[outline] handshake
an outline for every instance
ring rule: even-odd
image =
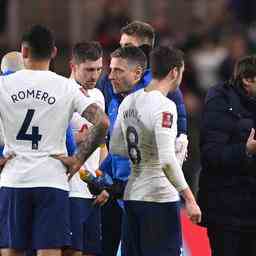
[[[103,190],[109,190],[109,188],[113,185],[113,181],[111,177],[107,174],[99,170],[96,171],[96,176],[93,175],[87,170],[83,167],[81,167],[79,171],[80,178],[85,182],[86,182],[91,193],[91,194],[96,196],[100,194]]]

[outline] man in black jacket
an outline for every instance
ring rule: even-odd
[[[256,141],[254,138],[256,123],[256,56],[247,56],[237,62],[232,80],[223,84],[213,87],[210,89],[206,98],[202,119],[201,138],[200,144],[202,169],[200,180],[198,200],[202,211],[202,225],[206,226],[208,230],[208,234],[213,256],[225,256],[229,255],[236,256],[256,256]]]

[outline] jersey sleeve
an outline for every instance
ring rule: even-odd
[[[114,126],[112,134],[110,140],[110,150],[111,154],[118,154],[123,156],[127,156],[127,150],[125,146],[125,139],[122,130],[122,114],[121,116],[122,110],[122,103],[119,108],[118,113]]]
[[[182,93],[178,87],[174,92],[167,93],[169,94],[166,96],[176,104],[178,117],[177,124],[178,135],[183,134],[187,134],[187,115],[183,97]]]
[[[105,110],[105,102],[104,97],[102,93],[99,89],[95,88],[96,92],[95,102],[104,112]]]
[[[67,151],[69,156],[71,156],[75,153],[76,149],[76,144],[72,129],[70,125],[69,125],[66,131],[66,145]]]
[[[161,107],[152,112],[152,123],[154,131],[158,152],[159,158],[160,163],[163,170],[168,179],[171,183],[178,191],[182,191],[188,187],[182,170],[179,164],[175,154],[175,141],[177,133],[177,113],[175,104],[172,102],[165,102],[161,106]]]
[[[73,86],[72,91],[73,100],[73,104],[74,112],[78,112],[81,115],[87,107],[93,103],[94,103],[93,99],[89,98],[91,97],[86,97],[77,87]]]

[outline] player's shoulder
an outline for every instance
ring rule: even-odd
[[[89,97],[90,96],[96,99],[104,102],[104,97],[102,92],[97,88],[95,88],[88,90]]]
[[[159,91],[157,90],[153,90],[149,92],[148,91],[147,99],[152,107],[153,108],[160,110],[161,109],[168,109],[173,110],[171,109],[176,109],[176,106],[174,102],[169,99]]]
[[[105,108],[105,101],[103,93],[98,89],[96,88],[92,88],[94,89],[89,89],[88,92],[89,97],[104,110]]]
[[[130,105],[131,102],[135,102],[138,98],[143,92],[143,89],[136,91],[126,96],[122,101],[119,107],[119,109],[125,108],[125,107]]]
[[[51,81],[51,80],[60,82],[67,83],[68,79],[65,77],[54,72],[47,70],[34,70],[24,69],[16,72],[3,77],[3,79],[11,81],[12,80],[28,80],[28,79],[32,81],[33,80],[38,80],[43,81],[47,80]]]
[[[69,87],[70,83],[69,79],[61,75],[51,71],[47,71],[49,72],[45,73],[45,78],[48,79],[54,80],[59,82],[65,85],[68,85]]]

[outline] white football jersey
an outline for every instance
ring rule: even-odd
[[[93,197],[88,188],[86,183],[81,180],[79,176],[79,173],[76,173],[71,179],[69,182],[70,187],[70,191],[69,196],[72,197],[87,198],[91,198]],[[75,133],[81,130],[82,129],[86,129],[92,127],[92,124],[82,117],[77,113],[74,113],[70,123],[73,131]],[[84,165],[84,168],[89,171],[94,175],[95,175],[95,171],[99,168],[100,156],[100,148],[97,148],[88,159]],[[88,90],[88,97],[86,96],[83,97],[89,98],[95,103],[104,111],[105,106],[105,102],[104,97],[102,93],[99,89],[95,88],[93,89]]]
[[[53,154],[66,154],[66,130],[70,120],[74,112],[81,113],[92,103],[90,99],[85,97],[72,81],[64,77],[50,71],[22,70],[8,76],[4,76],[0,77],[0,117],[2,122],[5,141],[4,155],[15,154],[14,158],[7,162],[1,174],[1,186],[12,187],[51,187],[65,190],[69,190],[66,169],[60,161],[50,156]]]
[[[166,133],[166,139],[168,142],[168,149],[173,148],[167,154],[173,154],[176,161],[175,150],[175,141],[177,133],[177,112],[175,103],[170,100],[157,90],[147,92],[143,89],[138,91],[127,96],[120,105],[118,115],[112,136],[111,145],[111,151],[124,155],[128,155],[132,163],[132,171],[129,177],[124,196],[124,200],[133,200],[155,202],[173,202],[179,200],[179,195],[177,191],[167,178],[160,164],[159,149],[161,146],[157,140],[157,132]]]

